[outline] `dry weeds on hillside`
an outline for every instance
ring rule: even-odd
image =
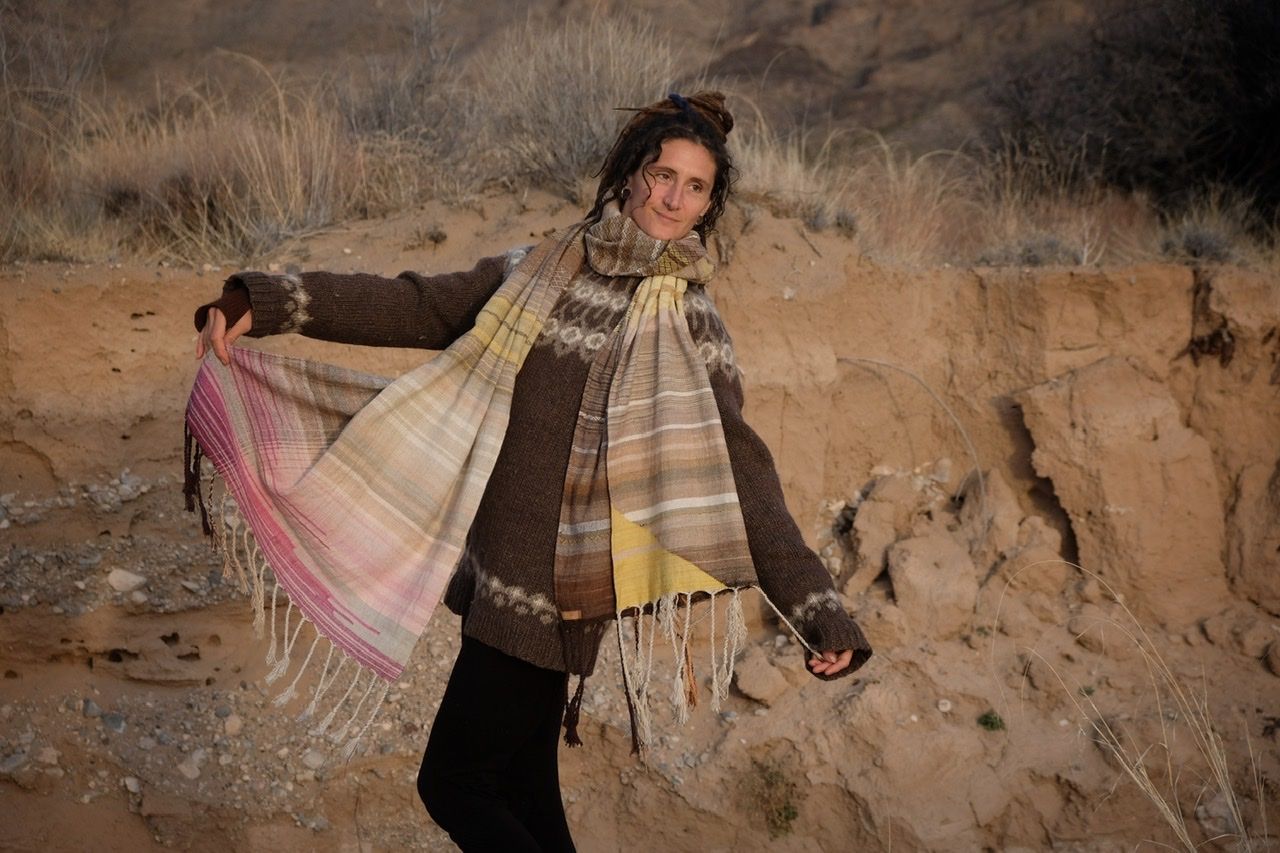
[[[283,242],[346,220],[379,215],[436,198],[467,205],[489,192],[548,186],[578,203],[623,114],[612,108],[646,103],[674,89],[717,84],[678,66],[673,51],[651,25],[598,15],[553,29],[532,22],[512,28],[497,45],[505,63],[461,62],[440,25],[440,3],[419,6],[401,56],[310,81],[273,73],[248,56],[223,54],[191,81],[159,81],[148,103],[125,102],[106,96],[94,45],[74,36],[55,19],[15,15],[11,5],[0,8],[0,261],[140,255],[188,263],[258,258]],[[828,127],[777,129],[745,96],[736,96],[740,127],[733,135],[741,172],[739,199],[748,217],[755,204],[801,218],[813,229],[839,228],[867,256],[890,264],[1095,265],[1168,257],[1274,265],[1274,239],[1252,219],[1248,199],[1209,188],[1171,213],[1137,191],[1122,192],[1079,178],[1078,164],[1033,146],[914,154],[890,145],[875,133]],[[248,74],[256,86],[230,85]]]

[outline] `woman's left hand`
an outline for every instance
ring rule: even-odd
[[[834,651],[830,650],[821,652],[819,656],[810,657],[807,662],[809,667],[815,675],[833,676],[848,667],[851,662],[853,653],[851,649],[841,651]]]

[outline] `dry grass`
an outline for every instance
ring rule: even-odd
[[[676,77],[674,55],[667,41],[657,35],[652,25],[605,16],[597,9],[584,22],[573,19],[560,27],[532,21],[511,29],[494,48],[493,55],[483,57],[474,71],[475,87],[484,110],[478,110],[464,132],[476,142],[491,175],[504,181],[527,182],[553,187],[576,197],[580,192],[581,177],[597,169],[628,114],[617,107],[641,107],[672,92]]]
[[[732,133],[730,141],[731,152],[741,176],[736,188],[740,193],[766,202],[775,212],[799,218],[818,230],[832,225],[852,232],[854,225],[853,213],[845,207],[847,174],[836,167],[833,154],[834,136],[829,134],[821,143],[813,143],[814,135],[802,133],[782,134],[772,128],[765,119],[757,114],[755,122]]]
[[[349,218],[378,215],[436,198],[469,204],[491,187],[549,186],[579,203],[590,194],[590,178],[627,114],[613,108],[648,103],[674,88],[697,88],[705,83],[678,85],[673,49],[648,24],[598,13],[558,28],[531,20],[511,30],[471,68],[461,68],[439,27],[441,0],[417,0],[404,54],[319,81],[283,81],[243,56],[232,61],[255,66],[260,85],[257,97],[230,96],[214,82],[160,91],[151,105],[111,103],[96,94],[93,46],[69,43],[55,25],[0,40],[0,261],[136,253],[188,261],[244,261],[269,252],[281,242]],[[1242,262],[1280,269],[1276,238],[1247,216],[1248,205],[1212,192],[1171,220],[1141,196],[1084,186],[1071,171],[1073,162],[1008,147],[999,157],[980,157],[950,150],[914,155],[873,134],[815,128],[779,131],[744,97],[733,101],[741,121],[731,140],[741,174],[740,192],[817,230],[832,228],[850,236],[859,251],[883,264],[917,267],[944,263],[1034,266],[1126,263],[1151,259]]]
[[[1244,728],[1245,747],[1249,760],[1247,783],[1257,808],[1257,820],[1252,826],[1243,809],[1239,779],[1233,776],[1231,759],[1209,700],[1208,687],[1194,692],[1171,668],[1148,631],[1105,580],[1075,563],[1066,563],[1098,583],[1120,613],[1120,618],[1100,620],[1084,630],[1105,629],[1118,632],[1141,656],[1151,687],[1151,717],[1157,721],[1159,735],[1152,743],[1126,729],[1096,705],[1092,686],[1070,682],[1060,671],[1034,649],[1026,650],[1051,672],[1075,710],[1084,731],[1103,750],[1152,805],[1181,848],[1192,853],[1208,842],[1231,842],[1236,851],[1252,851],[1268,839],[1266,794],[1248,733]],[[1215,799],[1226,808],[1224,832],[1199,842],[1187,815],[1199,817],[1207,804]],[[1184,734],[1190,738],[1200,762],[1195,766],[1174,764],[1174,742]],[[1004,599],[1017,576],[1046,564],[1042,562],[1028,565],[1006,580],[992,625],[998,625]],[[996,639],[993,629],[990,654],[994,661]]]

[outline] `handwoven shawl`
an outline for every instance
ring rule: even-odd
[[[579,223],[542,242],[517,266],[482,309],[473,328],[418,368],[393,381],[308,361],[233,347],[231,367],[207,357],[198,372],[187,410],[187,427],[199,446],[188,466],[190,498],[198,496],[199,451],[213,461],[253,539],[255,597],[262,608],[262,565],[269,565],[291,604],[343,653],[389,682],[399,677],[456,563],[506,432],[516,374],[562,292],[586,260],[596,272],[635,285],[630,305],[592,361],[579,412],[563,495],[554,569],[556,597],[566,628],[566,658],[571,672],[589,673],[600,628],[620,614],[658,613],[674,641],[674,608],[698,595],[747,586],[755,581],[723,433],[706,368],[685,321],[682,301],[688,279],[707,279],[712,267],[696,237],[670,242],[651,239],[627,216],[611,215],[590,226]],[[643,704],[649,659],[622,651],[629,702]],[[283,652],[268,680],[280,677],[289,666],[292,642],[286,614]],[[568,642],[579,625],[584,642]],[[271,600],[274,656],[275,591]]]

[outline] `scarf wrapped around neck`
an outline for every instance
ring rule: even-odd
[[[302,663],[276,703],[289,702],[324,637],[329,641],[306,717],[317,711],[348,661],[357,664],[350,686],[312,733],[325,733],[342,706],[350,715],[333,740],[346,739],[350,756],[391,684],[399,678],[455,567],[507,430],[516,375],[562,292],[585,263],[598,273],[636,282],[628,309],[592,359],[584,389],[564,486],[555,555],[554,580],[568,670],[581,678],[566,716],[567,741],[575,744],[583,677],[592,671],[600,638],[611,621],[630,617],[627,641],[619,623],[619,645],[636,749],[648,736],[647,690],[657,634],[677,652],[673,699],[682,720],[696,695],[687,645],[693,599],[733,591],[721,654],[712,635],[712,695],[723,697],[743,630],[737,590],[756,583],[723,432],[707,371],[684,318],[683,297],[688,282],[708,279],[714,267],[696,237],[661,242],[646,235],[628,216],[616,215],[563,229],[531,250],[483,307],[473,328],[427,362],[393,381],[325,364],[233,347],[230,367],[206,356],[196,377],[186,413],[188,509],[199,503],[206,530],[223,546],[224,558],[256,605],[255,631],[263,635],[270,609],[269,684]],[[199,479],[202,452],[225,483],[219,524],[210,525]],[[282,591],[288,598],[283,635],[277,640],[277,602]],[[305,621],[316,629],[305,653],[297,642]],[[267,603],[268,568],[276,580]]]

